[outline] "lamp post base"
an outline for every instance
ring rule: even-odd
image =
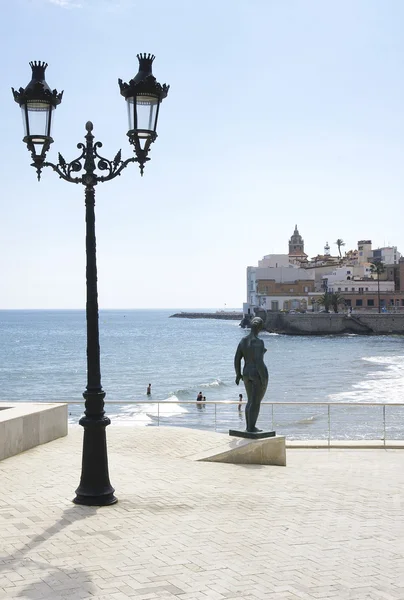
[[[110,419],[105,416],[94,415],[90,416],[84,415],[79,422],[84,428],[82,463],[82,470],[80,483],[76,491],[76,496],[73,501],[76,504],[91,506],[106,506],[116,503],[117,499],[114,495],[114,489],[111,484],[109,479],[106,434],[106,426],[110,424]],[[92,396],[98,397],[105,396],[104,392],[97,394],[90,394],[85,391],[86,402],[86,406],[91,406],[91,402]]]
[[[78,505],[95,506],[105,506],[112,505],[118,502],[118,500],[113,493],[103,496],[85,496],[78,493],[72,502]]]

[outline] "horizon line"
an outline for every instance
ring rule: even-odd
[[[219,310],[225,312],[229,310],[237,310],[242,311],[242,307],[228,307],[224,308],[220,307],[151,307],[121,308],[108,307],[99,308],[99,311],[106,310],[119,310],[123,311],[136,310],[190,310],[196,311],[197,310]],[[0,311],[7,311],[11,310],[15,311],[22,310],[38,311],[55,310],[69,310],[86,311],[86,307],[74,308],[66,308],[68,307],[60,308],[49,307],[47,308],[39,308],[21,307],[19,308],[0,308]]]

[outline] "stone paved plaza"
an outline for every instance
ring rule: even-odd
[[[68,436],[0,462],[0,598],[92,600],[244,600],[370,599],[375,600],[404,599],[404,452],[400,450],[332,450],[288,449],[288,467],[249,466],[196,462],[190,457],[216,444],[219,434],[175,428],[108,427],[110,478],[120,502],[116,505],[99,509],[71,504],[80,476],[82,429],[71,426]]]

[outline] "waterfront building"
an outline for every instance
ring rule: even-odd
[[[398,251],[396,246],[390,246],[372,249],[372,240],[362,240],[358,242],[358,260],[359,264],[363,264],[367,262],[381,261],[385,264],[398,264],[401,257],[401,255]]]
[[[370,240],[361,240],[359,241],[358,242],[358,264],[361,264],[369,262],[369,261],[372,257],[372,241]]]
[[[266,255],[258,262],[258,266],[247,266],[247,288],[246,301],[243,305],[243,314],[254,314],[255,309],[270,311],[311,310],[316,303],[317,298],[326,291],[339,293],[345,301],[346,306],[358,309],[377,310],[379,288],[381,305],[389,309],[404,308],[404,260],[395,245],[372,250],[372,240],[358,240],[357,249],[346,251],[343,257],[331,256],[328,241],[324,247],[324,253],[320,254],[308,261],[304,248],[304,241],[296,225],[288,245],[288,254],[274,254]],[[371,263],[376,260],[381,260],[385,265],[385,270],[379,277],[379,284],[371,269]]]
[[[295,266],[290,261],[288,255],[284,254],[273,254],[269,255],[265,255],[262,259],[258,261],[258,268],[294,268]]]
[[[322,276],[322,289],[331,289],[341,284],[341,282],[346,284],[353,280],[361,280],[372,279],[371,265],[368,262],[363,264],[353,265],[348,264],[336,267],[329,273]],[[394,283],[393,288],[394,290]]]
[[[332,281],[328,280],[329,291],[334,291],[339,292],[344,299],[346,306],[354,308],[356,310],[378,310],[378,288],[377,275],[370,273],[370,276],[362,278],[354,277],[350,280]],[[379,275],[380,302],[381,306],[385,310],[393,311],[404,308],[404,259],[400,258],[397,264],[385,265],[385,271]]]
[[[397,246],[391,246],[387,247],[384,247],[372,250],[371,258],[369,259],[373,262],[376,261],[380,261],[386,264],[392,265],[393,264],[398,264],[401,257],[401,255],[397,250]]]
[[[273,311],[284,310],[307,310],[309,297],[309,293],[314,292],[314,281],[306,279],[297,279],[287,282],[277,282],[272,279],[260,279],[257,283],[257,288],[258,306],[265,309]]]
[[[369,292],[373,293],[377,293],[378,287],[378,281],[370,277],[365,279],[357,278],[353,278],[349,280],[340,280],[328,281],[327,291],[331,293],[338,292],[343,296],[347,293],[365,293]],[[394,282],[392,281],[379,281],[380,292],[395,292]]]
[[[343,258],[343,261],[347,264],[355,265],[358,264],[358,250],[356,249],[354,250],[350,250],[346,252]]]
[[[269,310],[290,310],[283,307],[286,301],[288,306],[292,304],[294,308],[299,308],[300,304],[307,304],[308,293],[314,291],[314,273],[308,273],[307,270],[287,261],[288,255],[267,255],[259,262],[268,266],[262,267],[247,267],[247,301],[243,306],[243,314],[252,314],[254,308],[260,307]]]

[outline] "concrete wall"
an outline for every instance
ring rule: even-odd
[[[1,403],[0,408],[0,460],[13,456],[36,446],[53,440],[66,435],[68,430],[68,415],[67,404],[45,403]]]
[[[387,334],[391,333],[404,334],[404,314],[357,314],[349,316],[345,314],[325,313],[302,313],[294,314],[268,313],[266,319],[266,330],[298,335],[320,335],[350,333],[365,334]]]

